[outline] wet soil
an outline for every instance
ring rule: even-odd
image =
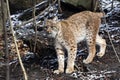
[[[70,74],[64,74],[66,73],[60,74],[54,74],[53,71],[58,68],[56,53],[53,46],[49,45],[51,46],[43,47],[45,46],[39,48],[38,53],[40,55],[34,55],[34,53],[32,53],[23,57],[22,58],[28,76],[28,80],[120,80],[120,63],[119,63],[112,46],[110,42],[110,40],[108,36],[107,31],[109,31],[110,35],[116,51],[119,57],[120,57],[120,29],[119,18],[114,16],[112,17],[114,18],[110,17],[108,21],[109,22],[109,26],[107,29],[105,26],[101,28],[99,34],[106,40],[107,44],[106,52],[104,56],[101,58],[100,58],[96,56],[93,61],[92,63],[86,65],[82,63],[82,60],[87,57],[87,53],[88,53],[86,46],[85,41],[82,42],[78,44],[78,50],[76,59],[75,64],[75,72]],[[19,64],[18,60],[16,60],[10,62],[10,80],[24,80],[23,73]],[[6,80],[6,67],[5,63],[6,59],[4,57],[4,51],[3,53],[4,48],[2,47],[3,43],[3,38],[0,34],[0,80]],[[98,52],[99,50],[99,46],[96,46],[97,50]],[[30,47],[28,42],[24,42],[29,46]],[[67,55],[66,58],[65,63],[67,60]],[[118,22],[115,24],[116,20]],[[112,22],[114,23],[111,23]],[[66,63],[65,64],[66,66]]]
[[[105,30],[102,29],[100,32],[100,36],[101,35],[106,39],[107,45],[106,54],[101,58],[95,57],[93,62],[87,65],[83,64],[82,61],[87,55],[87,51],[84,40],[83,42],[82,42],[78,45],[79,49],[77,55],[78,53],[78,55],[75,62],[76,63],[75,70],[76,70],[75,73],[69,74],[64,74],[66,73],[60,74],[58,75],[53,73],[53,70],[57,69],[57,59],[53,45],[46,48],[40,49],[42,50],[39,56],[35,56],[34,54],[30,55],[29,54],[29,58],[23,57],[23,61],[25,68],[26,68],[29,80],[84,80],[102,80],[119,80],[120,78],[120,63],[119,63],[114,51],[113,52],[113,47],[112,47],[107,34]],[[10,80],[22,80],[23,78],[23,74],[22,72],[19,64],[17,60],[16,62],[10,65]],[[116,40],[115,42],[114,38],[116,37],[112,38],[113,39],[113,43],[118,54],[119,57],[120,55],[120,41],[119,35],[118,37]],[[1,65],[3,66],[0,66],[0,80],[5,80],[6,76],[6,69],[5,65]],[[120,35],[120,33],[118,29],[117,28],[117,33],[116,31],[112,31],[111,30],[110,35],[116,35],[116,33]],[[4,63],[5,59],[4,61],[1,57],[1,61],[0,63]],[[97,47],[97,50],[99,50],[99,47]],[[112,29],[115,28],[117,27],[112,27]],[[116,41],[118,40],[119,40],[117,43]],[[1,52],[2,54],[2,49]],[[0,41],[2,41],[1,39]]]

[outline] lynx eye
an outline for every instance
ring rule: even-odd
[[[55,26],[51,26],[52,30],[53,29],[57,28]]]
[[[51,28],[55,29],[57,27],[54,26]]]
[[[54,26],[51,26],[51,28],[54,28]]]

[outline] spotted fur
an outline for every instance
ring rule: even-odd
[[[55,20],[49,20],[46,22],[46,26],[48,26],[48,30],[55,38],[55,48],[57,53],[58,61],[58,70],[53,71],[58,74],[64,72],[64,47],[67,51],[68,53],[67,67],[65,72],[68,73],[72,73],[74,70],[74,62],[76,57],[77,47],[77,43],[78,43],[83,40],[86,40],[88,46],[88,50],[89,52],[88,57],[84,60],[82,61],[86,64],[90,63],[92,62],[95,55],[96,51],[95,45],[98,44],[100,47],[100,51],[96,55],[102,57],[105,53],[106,45],[106,41],[103,39],[98,35],[99,27],[99,26],[101,22],[101,17],[104,15],[101,13],[96,13],[88,11],[84,11],[79,13],[78,13],[71,16],[68,19],[61,21],[56,22]]]

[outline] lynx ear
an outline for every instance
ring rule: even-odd
[[[53,23],[59,22],[58,21],[58,17],[56,15],[53,19]]]
[[[46,26],[51,26],[55,25],[58,21],[58,18],[56,17],[52,18],[54,19],[50,19],[46,20],[45,25]]]
[[[53,20],[48,19],[47,21],[46,19],[45,26],[51,26],[53,24]]]

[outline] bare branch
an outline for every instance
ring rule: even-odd
[[[62,12],[60,0],[58,0],[58,7],[60,14]]]
[[[51,6],[49,6],[39,14],[33,18],[29,20],[24,22],[20,25],[16,25],[17,28],[18,26],[18,28],[27,24],[31,22],[35,19],[36,19],[40,16],[44,14],[45,12],[49,10]],[[52,5],[56,3],[57,0],[55,0],[52,4]]]
[[[98,0],[94,0],[95,6],[93,11],[95,12],[97,9],[99,1]]]
[[[36,8],[35,9],[36,1],[36,0],[35,1],[33,0],[33,24],[35,28],[35,41],[34,48],[34,52],[36,52],[36,48],[37,38],[37,28],[35,16]]]
[[[14,32],[13,27],[10,16],[9,4],[8,0],[6,0],[7,5],[8,17],[10,22],[10,26],[13,38],[15,45],[18,57],[19,61],[20,64],[24,75],[25,80],[28,80],[26,72],[22,62],[21,57],[19,52],[18,47],[16,40],[16,38]]]

